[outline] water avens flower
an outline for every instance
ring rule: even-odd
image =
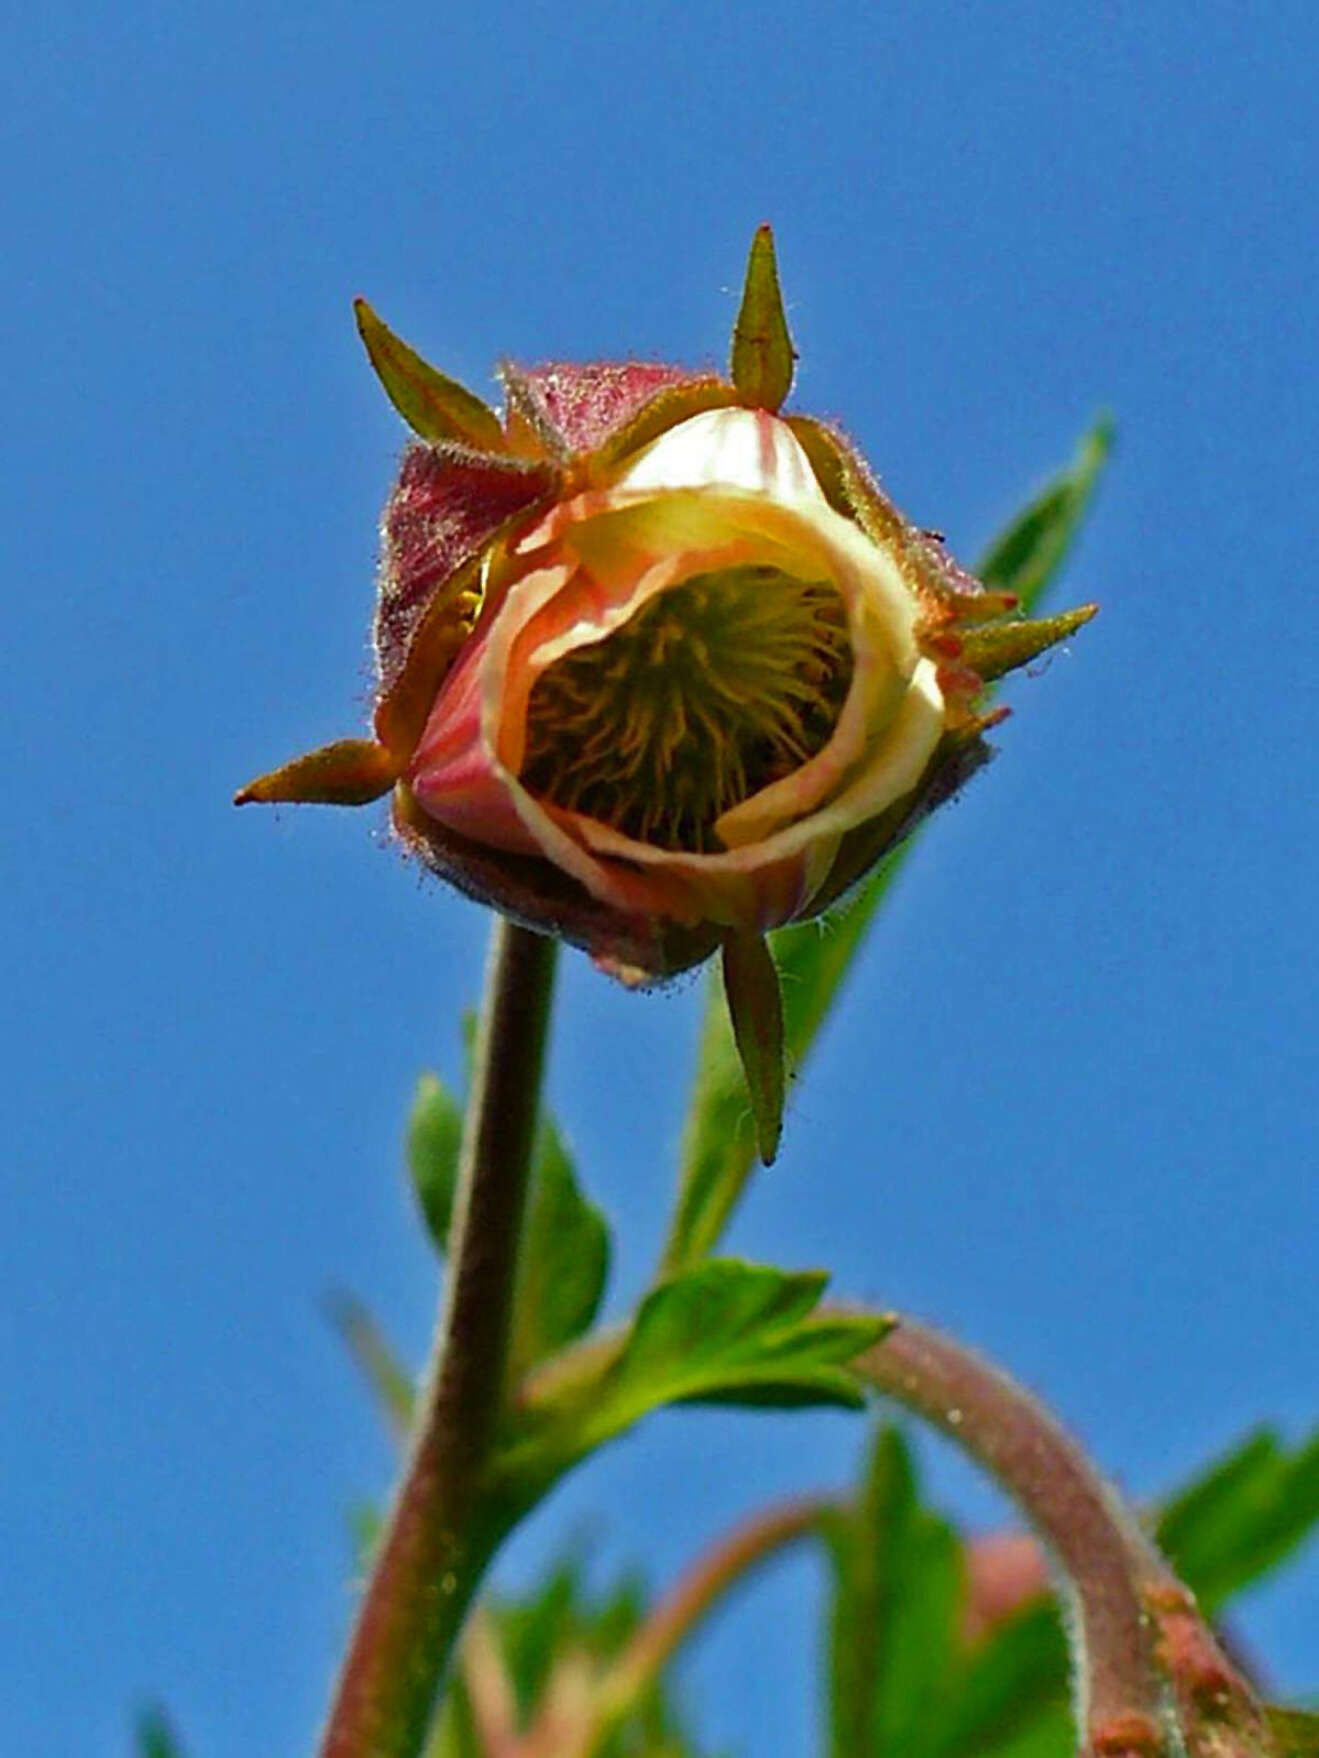
[[[782,1093],[781,1022],[765,932],[826,909],[989,756],[982,733],[998,717],[977,707],[986,681],[1060,640],[1092,612],[1025,623],[1010,595],[987,592],[890,504],[844,436],[810,417],[780,414],[794,371],[769,230],[754,241],[728,378],[639,363],[504,370],[503,418],[420,359],[359,301],[359,329],[388,394],[416,432],[385,510],[375,640],[379,681],[372,738],[340,741],[254,781],[237,798],[359,804],[393,790],[395,827],[404,845],[457,887],[532,927],[568,938],[630,984],[660,980],[722,949],[730,1002],[766,1155],[774,1151]]]

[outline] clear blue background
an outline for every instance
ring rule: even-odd
[[[436,1289],[400,1168],[400,1126],[420,1067],[458,1070],[457,1012],[477,995],[485,921],[383,849],[381,813],[231,811],[230,792],[254,771],[362,723],[377,512],[404,436],[361,359],[348,301],[359,290],[434,360],[483,389],[495,356],[722,359],[752,227],[773,220],[802,363],[797,405],[843,418],[904,506],[970,558],[1104,405],[1118,413],[1121,447],[1059,600],[1102,599],[1104,615],[1040,676],[1016,681],[1000,761],[930,830],[795,1100],[782,1162],[760,1180],[731,1238],[743,1254],[835,1269],[838,1289],[936,1318],[997,1355],[1060,1408],[1129,1491],[1152,1495],[1263,1416],[1298,1434],[1316,1415],[1316,789],[1316,35],[1309,5],[831,5],[170,6],[50,0],[11,19],[0,69],[5,384],[3,733],[11,802],[4,841],[3,1580],[0,1596],[0,1749],[33,1758],[125,1752],[131,1706],[162,1693],[199,1758],[308,1752],[352,1606],[346,1504],[387,1485],[391,1455],[321,1315],[328,1287],[367,1297],[414,1361],[422,1357]],[[772,1493],[845,1480],[863,1438],[856,1421],[689,1414],[659,1418],[570,1481],[501,1565],[515,1581],[571,1529],[666,1580],[719,1527]],[[700,990],[630,998],[569,957],[550,1085],[590,1186],[620,1224],[615,1302],[644,1281],[664,1222]],[[802,1558],[721,1618],[686,1680],[703,1728],[751,1754],[810,1750],[818,1573]],[[1319,1685],[1319,1557],[1247,1605],[1240,1626],[1282,1689]],[[946,1452],[929,1454],[936,1483],[976,1523],[1001,1508]]]

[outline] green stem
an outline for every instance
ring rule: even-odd
[[[384,1533],[320,1748],[321,1758],[413,1758],[421,1750],[442,1676],[474,1589],[508,1522],[486,1494],[483,1481],[495,1424],[502,1406],[516,1264],[536,1122],[557,944],[500,918],[494,930],[471,1098],[468,1108],[449,1248],[448,1286],[405,1472]]]

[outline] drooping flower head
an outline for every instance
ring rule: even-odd
[[[777,995],[762,935],[825,909],[986,760],[983,684],[1069,634],[1092,610],[1034,623],[1013,619],[1014,597],[986,591],[950,559],[937,536],[910,525],[882,494],[852,445],[829,425],[781,411],[794,368],[768,227],[753,244],[728,379],[642,363],[504,370],[504,417],[424,363],[359,300],[359,330],[389,396],[416,432],[386,507],[375,629],[378,680],[373,739],[345,739],[250,783],[238,799],[363,803],[392,790],[394,825],[405,846],[458,888],[529,925],[582,945],[600,965],[631,983],[664,979],[721,947],[743,1056],[774,1055]]]

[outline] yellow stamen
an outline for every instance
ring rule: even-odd
[[[533,686],[528,709],[526,756],[520,778],[531,792],[563,807],[598,819],[636,839],[674,850],[711,852],[720,846],[712,828],[719,815],[799,767],[829,742],[849,687],[853,668],[844,603],[832,581],[802,580],[770,565],[748,565],[692,577],[649,599],[626,623],[596,642],[575,649],[547,667]]]

